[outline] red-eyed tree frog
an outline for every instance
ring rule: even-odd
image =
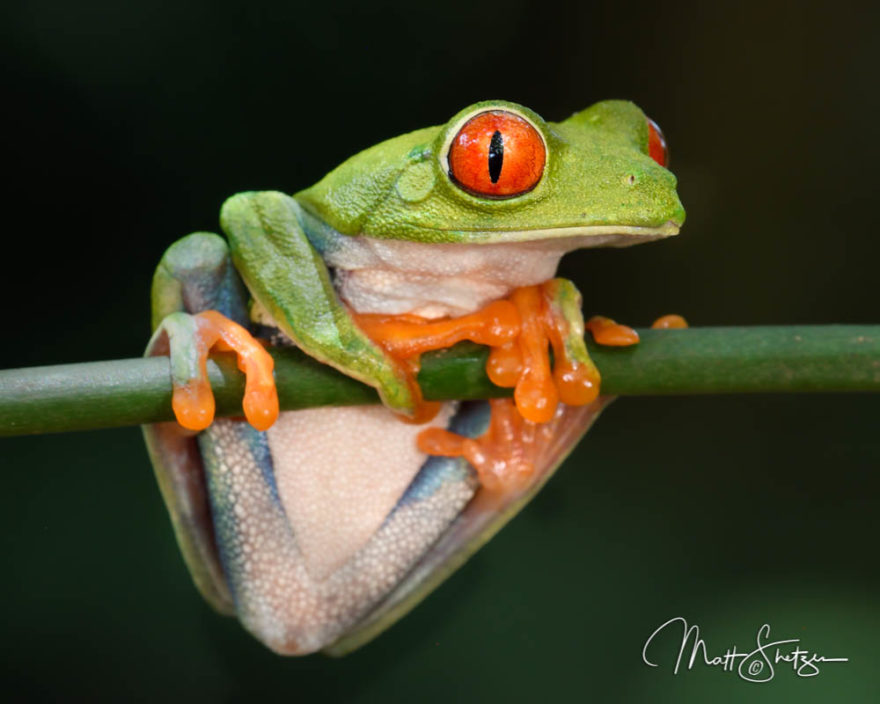
[[[345,653],[373,637],[430,592],[509,520],[545,482],[607,402],[584,344],[579,294],[570,281],[553,278],[560,256],[576,248],[631,245],[677,234],[685,216],[666,162],[666,145],[658,127],[630,101],[602,101],[558,123],[548,123],[529,109],[507,101],[486,101],[467,107],[442,126],[426,128],[380,143],[345,162],[312,187],[290,196],[275,191],[236,194],[223,205],[220,220],[227,239],[208,233],[193,233],[169,247],[153,280],[151,355],[170,354],[176,422],[145,427],[146,440],[184,558],[200,591],[219,612],[235,613],[247,629],[279,654]],[[267,345],[296,345],[310,356],[376,388],[384,406],[330,407],[279,413]],[[515,388],[513,401],[442,403],[423,402],[415,377],[421,352],[450,346],[465,338],[492,347],[487,373],[496,384]],[[205,357],[210,349],[234,351],[247,378],[243,419],[213,419],[213,398],[205,375]],[[600,344],[631,344],[636,333],[604,317],[587,324]]]

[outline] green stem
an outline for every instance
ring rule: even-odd
[[[641,344],[628,348],[608,348],[589,343],[590,352],[602,374],[602,393],[620,395],[830,391],[880,391],[880,326],[795,326],[781,327],[703,328],[684,330],[640,330]],[[167,358],[157,357],[0,371],[0,432],[1,436],[104,428],[171,420],[171,385]],[[290,410],[325,405],[352,405],[378,402],[375,391],[293,349],[273,350],[281,409]],[[419,380],[426,398],[436,400],[478,398],[507,395],[511,391],[493,386],[484,373],[488,349],[465,342],[450,349],[424,355]],[[240,416],[243,379],[229,355],[218,355],[209,361],[209,377],[216,396],[218,416]]]

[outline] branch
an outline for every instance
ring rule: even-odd
[[[640,330],[641,344],[628,348],[603,348],[589,342],[590,352],[602,375],[602,392],[614,395],[695,394],[716,393],[850,391],[880,391],[880,326],[830,326],[700,328],[683,330]],[[170,376],[167,357],[156,357],[0,371],[0,436],[105,428],[172,420]],[[281,410],[290,410],[327,405],[350,405],[378,403],[376,391],[310,358],[296,349],[273,349]],[[427,399],[438,400],[485,398],[511,394],[509,389],[496,388],[484,375],[488,349],[466,342],[449,349],[424,355],[419,382]],[[244,380],[230,355],[219,354],[209,359],[208,372],[217,403],[217,416],[240,416]]]

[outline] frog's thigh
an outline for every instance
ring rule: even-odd
[[[415,435],[425,427],[403,424],[382,406],[314,409],[283,413],[274,427],[262,434],[234,421],[220,420],[200,436],[220,552],[239,615],[245,626],[272,648],[283,653],[298,654],[320,649],[344,634],[393,589],[468,503],[477,488],[472,472],[460,460],[427,457],[415,450]],[[445,426],[453,412],[450,405],[434,422]]]

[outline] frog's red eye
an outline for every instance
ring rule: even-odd
[[[480,113],[466,122],[453,139],[448,155],[449,173],[454,182],[465,190],[475,195],[502,198],[520,195],[533,189],[541,179],[546,161],[546,149],[542,137],[528,121],[511,112],[497,110]]]
[[[652,119],[647,118],[649,130],[648,150],[649,156],[657,162],[661,166],[666,167],[668,163],[668,152],[666,140],[659,126]]]

